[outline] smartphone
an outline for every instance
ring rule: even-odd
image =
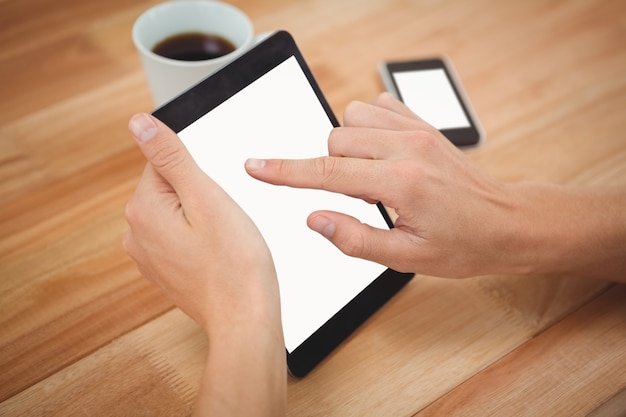
[[[448,61],[442,57],[422,60],[385,62],[380,65],[380,73],[386,89],[402,101],[415,113],[428,123],[436,128],[455,145],[461,148],[469,148],[479,146],[484,139],[484,134],[464,92],[460,82]]]

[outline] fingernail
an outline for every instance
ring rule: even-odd
[[[252,171],[256,170],[261,169],[266,165],[266,161],[262,159],[249,159],[245,162],[245,166],[248,170]]]
[[[327,218],[323,216],[316,216],[310,220],[309,226],[313,230],[321,234],[325,237],[329,239],[332,237],[335,231],[335,225],[332,221]]]
[[[129,129],[134,136],[140,141],[145,142],[151,139],[156,135],[157,131],[157,127],[153,120],[145,113],[140,113],[132,117],[129,123]]]

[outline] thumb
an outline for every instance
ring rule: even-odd
[[[182,142],[172,130],[160,121],[152,116],[145,113],[138,113],[129,120],[129,129],[139,147],[152,167],[168,182],[179,195],[185,191],[194,177],[195,171],[200,170]]]
[[[345,214],[328,211],[319,211],[311,214],[307,220],[307,225],[313,230],[321,234],[333,243],[339,249],[348,256],[365,259],[388,266],[392,262],[392,251],[388,243],[392,237],[389,230],[382,230],[360,222],[358,219]]]

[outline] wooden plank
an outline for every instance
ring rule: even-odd
[[[0,404],[0,415],[21,416],[56,416],[153,415],[180,416],[189,415],[202,370],[206,340],[192,321],[178,310],[173,310],[160,318],[115,341],[41,382]],[[185,380],[180,375],[180,369],[195,375],[195,380]],[[193,353],[191,357],[186,354]]]
[[[137,173],[136,164],[144,164],[135,152],[115,156],[78,173],[79,182],[74,175],[46,186],[38,192],[4,205],[0,215],[0,226],[4,237],[0,245],[0,293],[4,294],[0,308],[0,332],[2,336],[0,347],[0,398],[4,399],[80,358],[118,336],[171,308],[171,304],[159,290],[141,277],[132,262],[122,251],[121,238],[127,227],[124,221],[122,200],[127,199],[133,189],[135,180],[128,181]]]
[[[9,410],[26,414],[53,411],[58,415],[131,414],[134,404],[162,409],[164,414],[186,413],[195,392],[206,348],[203,335],[178,310],[159,316],[172,306],[154,287],[142,280],[119,246],[126,227],[121,213],[145,162],[128,137],[125,125],[130,114],[153,106],[129,34],[135,15],[157,1],[0,0],[0,91],[9,98],[0,103],[0,399],[0,415]],[[338,116],[350,99],[370,100],[383,89],[375,68],[380,60],[444,54],[453,60],[489,135],[485,147],[469,156],[501,180],[534,179],[581,185],[626,185],[626,120],[622,115],[626,104],[625,3],[619,0],[529,1],[515,3],[480,0],[362,2],[358,0],[264,1],[232,0],[250,14],[258,31],[286,28],[292,32]],[[445,281],[421,276],[307,378],[289,383],[290,415],[411,415],[430,404],[438,404],[447,391],[468,386],[495,362],[495,374],[515,355],[538,333],[544,339],[569,320],[557,323],[606,289],[607,283],[567,277],[481,277],[465,281]],[[602,392],[588,391],[588,410],[610,412],[624,403],[616,385],[598,385]],[[565,378],[556,390],[566,398],[587,382]],[[565,361],[572,367],[589,355],[582,339]],[[560,402],[541,397],[528,398],[530,409],[548,408]],[[591,336],[602,334],[606,322],[589,318]],[[603,363],[590,372],[590,380],[598,380],[606,370]],[[547,354],[539,362],[560,371]],[[541,369],[534,368],[541,385],[546,383]],[[532,392],[528,374],[520,378]],[[623,342],[624,337],[607,331],[609,336]],[[600,352],[614,354],[610,345]],[[523,365],[511,362],[514,371]]]
[[[462,281],[419,277],[382,311],[369,322],[351,339],[328,359],[326,363],[303,380],[290,381],[289,400],[293,405],[289,414],[295,416],[350,415],[410,415],[443,395],[461,381],[465,381],[524,343],[541,330],[592,296],[587,288],[571,286],[557,280],[543,283],[545,291],[537,286],[538,280],[533,282],[518,280],[509,283],[509,277],[485,277]],[[541,297],[530,303],[529,287],[537,289],[536,295]],[[494,285],[497,278],[502,285],[506,280],[508,286]],[[578,291],[577,297],[569,297]]]
[[[550,355],[542,355],[546,345],[542,342],[525,357],[518,360],[519,350],[505,356],[529,336],[528,329],[473,294],[474,288],[457,281],[423,278],[421,282],[413,283],[320,366],[303,380],[289,380],[289,415],[300,416],[335,415],[406,415],[435,401],[464,380],[470,384],[490,372],[479,373],[496,358],[504,356],[497,366],[510,362],[519,373],[530,366],[535,372],[529,373],[531,379],[538,374],[546,376],[549,372],[539,371]],[[126,410],[125,415],[141,415],[142,411],[132,412],[133,404],[151,404],[155,410],[185,410],[193,403],[207,350],[206,337],[195,324],[176,309],[141,327],[2,403],[2,408],[14,415],[37,415],[44,411],[50,415],[100,415],[108,410]],[[587,326],[602,335],[608,328],[612,341],[620,341],[624,334],[615,323],[625,318],[618,307],[609,314],[601,311],[609,306],[617,307],[625,290],[621,287],[600,297],[570,320],[579,331]],[[583,371],[585,375],[595,375],[594,380],[606,378],[604,388],[613,386],[621,368],[617,367],[624,355],[616,344],[599,337],[596,346],[584,352],[602,357]],[[570,372],[582,358],[579,351],[563,351],[560,345],[555,347],[563,364],[559,372]],[[509,401],[504,406],[490,391],[484,393],[485,401],[496,401],[500,410],[509,410]],[[582,377],[582,371],[563,382],[564,390]],[[135,385],[138,380],[152,389],[144,390]],[[568,341],[567,334],[558,336],[565,345]],[[509,368],[496,373],[509,377]],[[463,321],[458,321],[458,311],[465,312]],[[599,318],[607,322],[601,326],[593,321]],[[539,338],[550,336],[551,329]],[[562,377],[556,372],[550,379]],[[489,409],[490,403],[478,409]]]
[[[121,12],[125,19],[122,29],[127,30],[126,21],[131,23],[139,13],[153,3],[139,0],[131,1],[90,2],[66,0],[62,3],[36,0],[0,2],[1,27],[0,42],[3,46],[0,56],[0,90],[11,99],[0,102],[0,122],[5,123],[16,119],[25,114],[53,105],[71,95],[83,93],[99,85],[104,85],[124,76],[127,70],[122,63],[128,60],[126,53],[135,55],[129,33],[123,38],[109,37],[110,42],[122,41],[126,48],[117,48],[114,43],[107,44],[117,50],[117,55],[101,48],[102,42],[98,35],[98,27],[92,28],[93,21],[106,21]]]
[[[595,410],[586,417],[626,417],[626,389],[624,389],[604,403]]]
[[[299,416],[328,415],[407,415],[419,405],[424,406],[441,396],[450,388],[487,366],[497,352],[503,356],[529,337],[528,330],[505,314],[495,313],[494,307],[471,295],[475,288],[463,282],[424,278],[407,288],[320,366],[303,380],[289,380],[289,415]],[[206,352],[202,344],[204,336],[191,321],[175,310],[141,327],[95,353],[8,400],[2,406],[18,415],[35,413],[42,409],[53,414],[74,415],[85,410],[96,415],[108,409],[110,398],[128,398],[127,386],[111,387],[107,379],[89,380],[90,392],[117,392],[97,400],[90,396],[85,398],[81,387],[85,373],[98,373],[101,368],[116,369],[121,380],[132,379],[138,367],[146,367],[142,352],[150,352],[151,362],[158,362],[158,368],[165,370],[152,376],[149,383],[159,385],[159,392],[172,381],[194,395],[197,390],[197,381],[201,374],[201,368],[190,364],[201,364]],[[130,366],[128,357],[118,355],[121,351],[137,356],[137,366]],[[455,314],[467,310],[462,322]],[[392,394],[395,401],[380,401]]]
[[[611,289],[587,305],[533,339],[420,412],[415,416],[477,416],[496,415],[535,416],[539,415],[562,416],[586,416],[607,401],[605,411],[615,410],[617,416],[625,410],[615,408],[620,404],[624,405],[623,391],[626,386],[626,351],[623,343],[626,338],[626,286],[620,285]]]

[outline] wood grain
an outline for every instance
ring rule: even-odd
[[[135,17],[158,1],[0,0],[0,235],[0,415],[184,415],[190,411],[209,344],[199,329],[138,273],[120,247],[126,227],[122,214],[145,163],[127,133],[127,120],[136,111],[149,111],[153,105],[129,34]],[[249,14],[258,32],[283,29],[291,31],[338,118],[350,100],[371,101],[383,88],[376,69],[380,61],[445,55],[452,60],[487,134],[486,144],[468,156],[500,181],[536,180],[584,186],[626,185],[626,3],[620,0],[593,0],[501,2],[494,0],[388,0],[376,2],[356,0],[232,0]],[[624,407],[626,376],[624,352],[624,287],[583,278],[488,276],[459,281],[418,277],[305,379],[289,381],[289,416],[549,415],[620,415]]]
[[[39,416],[52,415],[75,416],[134,415],[142,416],[157,415],[183,416],[189,415],[202,369],[204,356],[198,353],[206,351],[206,339],[192,321],[177,309],[107,345],[81,360],[65,368],[44,381],[34,385],[3,403],[2,411],[12,416]],[[195,375],[193,380],[186,380],[180,376],[181,371]]]
[[[605,412],[623,413],[626,409],[618,410],[611,400],[618,404],[625,404],[619,394],[626,388],[626,352],[623,348],[623,342],[626,335],[626,287],[622,285],[611,289],[585,307],[571,315],[499,361],[493,366],[479,373],[465,383],[424,410],[418,416],[476,416],[499,415],[500,410],[506,409],[508,414],[519,416],[549,415],[554,416],[586,416],[606,401]]]

